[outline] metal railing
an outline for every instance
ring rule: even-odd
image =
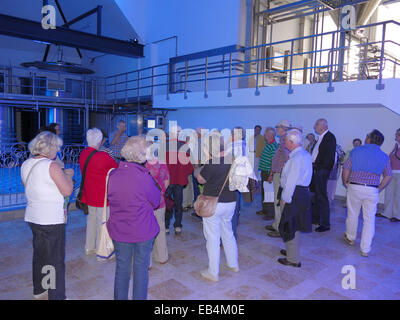
[[[0,66],[0,100],[10,100],[19,101],[17,100],[44,102],[59,102],[68,103],[71,105],[77,104],[87,106],[94,109],[100,104],[106,103],[105,84],[105,78],[99,77],[67,73],[63,72],[18,67]]]
[[[206,99],[210,90],[226,90],[228,97],[232,96],[232,90],[236,88],[255,88],[255,94],[259,95],[259,87],[275,85],[288,85],[288,94],[294,93],[294,85],[327,82],[327,92],[334,91],[334,82],[373,79],[377,80],[376,90],[384,89],[383,78],[400,78],[400,57],[395,57],[400,48],[400,44],[388,37],[387,31],[388,25],[400,29],[400,23],[393,21],[386,21],[357,27],[353,30],[349,31],[338,30],[250,47],[236,49],[219,56],[209,56],[199,59],[195,58],[174,64],[163,64],[106,77],[106,96],[108,101],[129,101],[133,96],[138,102],[145,96],[152,97],[156,94],[165,94],[168,100],[170,94],[182,93],[186,99],[189,92],[203,91]],[[318,49],[301,51],[296,50],[297,43],[307,41],[325,43]],[[366,33],[376,33],[378,39],[370,40],[366,37],[356,35],[357,30],[362,30]],[[266,52],[272,52],[271,48],[284,53],[269,57]],[[345,37],[346,41],[341,41],[340,37]],[[370,52],[375,52],[374,56],[369,56]],[[378,28],[382,28],[381,34]]]
[[[17,144],[5,145],[0,145],[0,211],[4,211],[22,208],[26,206],[26,200],[24,192],[24,187],[21,178],[21,164],[31,156],[26,143],[15,143]],[[82,145],[64,145],[60,151],[61,159],[64,162],[65,168],[70,168],[74,169],[74,190],[69,200],[70,202],[75,200],[78,192],[81,180],[81,175],[79,165],[79,158],[80,152],[86,147]]]

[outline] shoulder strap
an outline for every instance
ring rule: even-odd
[[[30,177],[33,170],[42,160],[40,160],[36,162],[32,167],[28,174],[27,178],[26,178],[24,186],[26,187],[28,182],[29,178]]]
[[[84,185],[86,171],[88,164],[90,160],[93,156],[93,155],[99,151],[95,150],[90,154],[89,155],[85,163],[82,175],[82,178],[80,187],[81,191]]]
[[[229,178],[230,170],[231,172],[232,164],[228,172],[227,176],[223,185],[218,195],[218,199],[219,198]]]
[[[108,184],[109,176],[112,170],[116,169],[115,168],[111,168],[108,172],[106,176],[105,189],[104,203],[103,208],[102,218],[102,222],[105,223],[107,219],[106,215],[107,203],[107,198]]]

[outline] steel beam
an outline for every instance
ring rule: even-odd
[[[41,23],[33,21],[10,16],[6,15],[0,14],[0,34],[6,35],[14,37],[39,41],[70,47],[111,54],[121,56],[132,57],[136,58],[143,57],[143,45],[136,43],[124,41],[102,36],[102,37],[95,35],[61,27],[57,27],[56,29],[43,30]]]

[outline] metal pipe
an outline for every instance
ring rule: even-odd
[[[257,48],[257,56],[256,73],[256,89],[255,94],[257,97],[260,93],[259,88],[259,82],[258,84],[259,78],[259,60],[260,48]]]
[[[207,85],[209,84],[207,84],[208,68],[208,57],[204,58],[206,59],[205,62],[205,89],[204,98],[208,98]]]
[[[102,6],[98,6],[97,9],[97,35],[100,36],[101,36],[102,32],[102,8],[103,8]]]
[[[231,82],[232,66],[232,53],[230,53],[229,66],[229,71],[228,88],[228,97],[231,97],[232,95],[231,86]]]
[[[383,65],[385,50],[384,51],[385,43],[386,27],[386,23],[383,24],[382,33],[382,41],[381,45],[380,62],[379,74],[378,83],[376,86],[376,89],[378,90],[382,90],[386,87],[385,86],[382,81],[383,69]]]
[[[188,68],[188,60],[186,60],[185,63],[185,82],[184,86],[185,84],[184,93],[184,99],[187,99],[187,84]]]
[[[292,77],[293,61],[293,54],[294,46],[294,42],[292,39],[291,45],[291,49],[290,64],[290,68],[289,85],[288,94],[292,94],[294,90],[293,91],[292,82]]]
[[[333,53],[335,46],[335,35],[333,32],[332,36],[331,57],[330,72],[329,77],[329,81],[328,92],[332,92],[334,91],[334,87],[332,85],[332,79],[333,63],[334,53]]]

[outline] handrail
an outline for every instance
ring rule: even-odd
[[[232,93],[232,79],[244,77],[254,77],[257,95],[259,92],[260,80],[264,81],[266,76],[278,73],[287,74],[284,81],[289,81],[289,93],[293,93],[293,85],[300,82],[307,83],[326,81],[325,75],[329,75],[329,92],[333,92],[333,82],[346,81],[357,78],[356,72],[359,72],[359,79],[374,78],[379,80],[378,88],[383,88],[382,79],[384,75],[385,61],[399,65],[393,59],[389,59],[390,55],[385,47],[389,43],[396,46],[400,46],[400,44],[390,39],[385,38],[386,25],[392,24],[400,27],[400,23],[393,20],[388,20],[355,27],[352,31],[383,26],[383,35],[381,40],[375,40],[347,45],[340,44],[336,39],[339,34],[349,31],[337,30],[283,40],[247,47],[232,47],[229,53],[225,51],[219,55],[225,57],[217,61],[210,61],[208,56],[199,58],[196,54],[184,56],[191,60],[182,59],[177,62],[166,63],[136,70],[107,77],[106,81],[108,89],[107,95],[112,94],[114,99],[125,91],[122,87],[126,86],[126,91],[131,91],[151,88],[151,96],[158,93],[153,89],[165,87],[168,100],[169,94],[178,91],[174,86],[184,85],[185,99],[190,91],[188,86],[195,83],[204,82],[204,86],[199,90],[203,90],[206,98],[210,82],[226,79],[228,96]],[[322,39],[332,37],[332,45],[301,52],[295,51],[294,42],[318,38]],[[273,56],[267,56],[259,54],[269,48],[281,48],[289,44],[291,49],[284,53]],[[311,55],[320,56],[319,63],[311,61],[311,65],[300,66],[301,61],[305,61]],[[354,56],[368,51],[372,55],[380,56],[379,60]],[[355,59],[360,67],[368,69],[367,73],[353,66],[355,62],[345,61],[351,49],[350,59]],[[117,78],[125,75],[135,74],[137,79],[122,80]],[[128,84],[132,84],[137,82],[141,84],[129,88]],[[274,65],[278,60],[281,64],[276,70]],[[304,75],[300,81],[300,75],[294,73],[302,71]],[[375,53],[370,50],[371,46],[378,48]],[[217,75],[217,73],[227,71],[228,75]],[[376,64],[379,64],[379,75],[376,74]],[[315,70],[308,77],[307,70]],[[151,69],[151,75],[143,73]],[[163,70],[159,74],[155,74],[158,70]],[[216,75],[210,77],[211,72]],[[115,80],[112,84],[110,80]],[[242,55],[246,56],[243,60]]]

